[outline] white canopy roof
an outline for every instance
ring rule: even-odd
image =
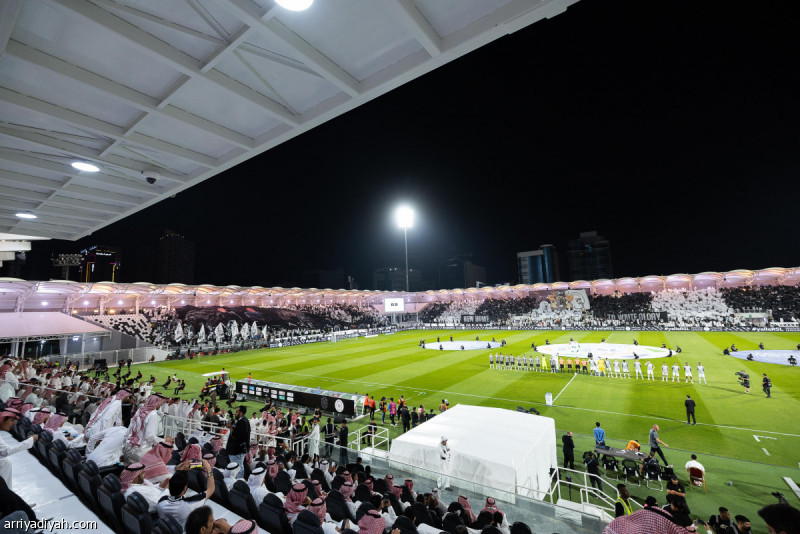
[[[108,335],[108,331],[98,325],[57,312],[24,312],[20,313],[4,313],[0,322],[0,339],[19,339],[34,338],[38,336],[53,338],[87,334],[94,335]]]
[[[348,111],[500,37],[565,11],[575,0],[317,0],[307,11],[289,12],[270,0],[3,0],[0,11],[0,232],[76,240],[221,172]],[[75,161],[95,164],[100,172],[83,172],[70,166]],[[19,220],[14,213],[26,211],[38,215],[36,220]],[[155,184],[147,184],[146,177],[157,177]]]
[[[436,473],[441,472],[440,449],[441,438],[446,436],[451,452],[449,472],[451,477],[511,493],[516,493],[542,499],[550,484],[550,468],[558,467],[554,419],[503,409],[459,404],[392,440],[389,456],[390,460],[417,467]]]

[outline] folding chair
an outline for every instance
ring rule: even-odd
[[[704,475],[705,475],[703,471],[698,468],[692,467],[689,470],[689,485],[690,491],[695,484],[695,482],[699,482],[698,486],[702,486],[704,493],[706,493],[706,484]]]
[[[661,474],[661,467],[657,464],[653,463],[645,466],[645,470],[646,486],[649,489],[653,489],[650,485],[650,481],[657,481],[659,485],[659,491],[663,491],[663,484]]]
[[[604,474],[606,478],[614,478],[615,480],[619,480],[618,460],[612,456],[604,455],[602,457],[602,464],[605,470]]]
[[[625,478],[626,484],[641,486],[641,480],[639,474],[639,468],[638,464],[634,461],[629,459],[622,460],[622,471]]]

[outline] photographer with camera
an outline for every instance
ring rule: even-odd
[[[762,388],[766,395],[766,398],[771,398],[771,390],[772,384],[770,378],[764,372],[762,382]]]
[[[750,378],[748,373],[743,369],[740,371],[735,373],[739,378],[740,385],[744,387],[747,393],[749,393],[750,385]]]

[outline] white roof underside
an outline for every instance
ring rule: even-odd
[[[23,312],[3,314],[0,324],[0,339],[13,338],[21,338],[35,336],[48,336],[94,334],[104,334],[107,330],[97,325],[57,312]]]
[[[504,35],[563,12],[574,0],[317,0],[307,12],[289,12],[266,0],[1,0],[0,13],[0,232],[76,240],[236,165]],[[74,170],[69,164],[76,160],[94,162],[102,171],[94,175]],[[39,216],[35,221],[19,220],[14,213],[30,210]],[[143,171],[158,172],[160,179],[150,186],[141,175]]]

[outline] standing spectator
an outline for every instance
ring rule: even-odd
[[[379,408],[382,413],[382,424],[385,424],[385,418],[388,406],[386,401],[386,397],[382,397],[381,401],[380,402]]]
[[[763,390],[766,394],[766,398],[771,398],[771,388],[772,386],[771,381],[768,376],[764,373],[763,375],[762,384],[762,388]]]
[[[369,409],[370,419],[374,419],[376,409],[376,405],[375,398],[371,396],[369,403]]]
[[[400,417],[402,422],[403,432],[410,430],[410,425],[411,419],[409,411],[407,407],[403,406],[400,413]]]
[[[328,417],[327,422],[324,428],[325,449],[323,454],[327,457],[330,457],[333,451],[336,435],[336,430],[335,426],[332,422],[332,418]]]
[[[240,405],[237,409],[235,414],[236,420],[233,426],[227,443],[226,450],[229,456],[231,462],[236,463],[240,468],[236,478],[243,478],[244,473],[243,464],[244,457],[249,448],[249,440],[251,431],[249,422],[246,417],[246,406]]]
[[[568,467],[574,470],[574,449],[575,447],[573,439],[573,434],[570,430],[564,435],[562,437],[564,460],[564,468]]]
[[[692,421],[691,425],[692,424],[696,425],[695,412],[695,401],[687,394],[685,402],[686,413],[687,417],[687,423],[685,424],[690,424],[690,417]]]
[[[661,449],[660,445],[669,448],[667,444],[660,440],[658,436],[659,427],[656,423],[652,428],[649,433],[649,444],[652,452],[657,453],[661,458],[665,465],[669,465]]]
[[[411,427],[414,428],[419,424],[419,414],[416,407],[412,407],[410,411],[411,423]]]
[[[130,373],[132,363],[132,359],[130,358],[128,358],[127,361],[127,368]]]
[[[599,461],[593,452],[587,452],[588,456],[584,461],[589,475],[589,479],[592,487],[602,492],[602,484],[599,472]]]
[[[596,422],[596,427],[593,432],[595,439],[597,445],[601,446],[605,446],[605,431],[600,427],[600,422]]]
[[[348,444],[349,430],[346,424],[346,420],[342,419],[341,426],[339,432],[340,461],[340,465],[346,465],[349,463],[348,450]]]
[[[396,426],[395,418],[397,414],[397,406],[394,400],[394,398],[390,398],[389,407],[389,411],[391,424],[392,426]]]
[[[619,483],[617,487],[619,494],[615,504],[615,517],[618,517],[626,515],[630,515],[633,513],[630,502],[629,503],[630,494],[625,484]]]

